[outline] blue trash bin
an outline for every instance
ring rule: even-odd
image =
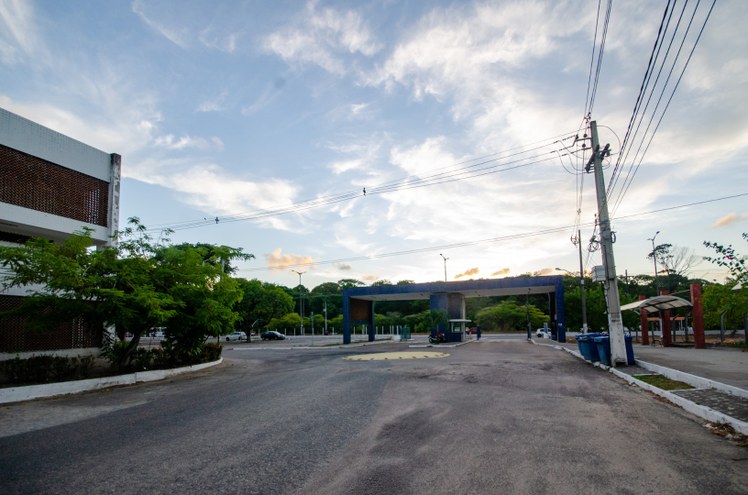
[[[600,360],[597,347],[594,341],[594,339],[601,334],[584,334],[576,336],[579,352],[585,359],[591,362],[595,362]]]
[[[627,359],[627,365],[634,365],[635,363],[634,351],[633,350],[632,336],[626,334],[625,338],[625,342]]]
[[[605,336],[602,336],[593,338],[599,357],[599,361],[603,364],[607,366],[611,366],[611,357],[610,342],[609,337]]]

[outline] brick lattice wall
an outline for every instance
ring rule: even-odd
[[[88,223],[106,227],[108,222],[109,183],[0,144],[0,201],[11,204]]]
[[[97,330],[80,319],[61,323],[53,327],[41,330],[28,328],[25,318],[21,316],[0,316],[0,353],[10,353],[34,351],[45,351],[93,347],[101,347],[103,333],[101,329]],[[18,308],[21,304],[24,298],[19,296],[0,295],[0,313]]]

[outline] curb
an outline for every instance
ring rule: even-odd
[[[748,422],[742,421],[726,414],[715,410],[709,407],[698,404],[666,390],[650,385],[610,366],[606,366],[598,361],[591,363],[585,359],[579,352],[567,347],[557,345],[552,347],[563,350],[587,363],[614,374],[629,383],[666,399],[697,417],[716,423],[724,423],[729,424],[738,432],[744,435],[748,435]],[[678,380],[698,388],[711,388],[740,397],[748,397],[748,391],[712,380],[662,366],[635,359],[637,365],[652,372],[658,373],[672,380]]]
[[[711,388],[739,397],[748,398],[748,391],[734,386],[725,384],[684,372],[665,367],[644,361],[636,360],[636,364],[648,370],[662,375],[674,380],[682,381],[691,385],[697,388]]]
[[[635,385],[666,399],[692,414],[710,422],[729,424],[738,432],[744,435],[748,435],[748,423],[737,419],[718,411],[691,401],[665,390],[653,386],[619,370],[605,365],[599,362],[590,363],[577,351],[561,346],[553,346],[554,348],[564,350],[574,356],[594,366],[607,371],[623,379],[631,385]],[[671,379],[685,382],[697,388],[712,388],[735,396],[748,397],[748,391],[735,387],[711,380],[639,360],[635,360],[635,364]]]
[[[181,374],[200,370],[223,363],[223,356],[217,361],[179,368],[138,372],[129,374],[81,380],[0,389],[0,404],[4,404],[71,394],[124,385],[131,385],[136,383],[156,381]]]
[[[730,424],[736,431],[744,435],[748,435],[748,422],[741,421],[726,414],[693,402],[668,391],[660,389],[617,370],[613,367],[608,370],[631,384],[649,391],[679,406],[689,413],[708,421],[716,423]],[[668,378],[674,379],[669,376]]]

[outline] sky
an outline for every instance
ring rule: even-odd
[[[702,241],[734,244],[740,253],[748,250],[740,234],[748,231],[748,84],[748,6],[741,0],[710,1],[680,3],[664,17],[666,1],[631,0],[601,3],[590,0],[507,1],[139,0],[0,0],[0,106],[101,150],[122,155],[121,225],[135,215],[159,238],[161,229],[172,228],[171,242],[203,242],[239,247],[256,258],[239,264],[238,276],[294,287],[301,281],[307,288],[344,279],[430,282],[459,280],[580,271],[579,253],[572,239],[581,231],[584,270],[602,264],[599,250],[589,251],[597,213],[594,176],[583,169],[590,158],[588,120],[597,122],[600,146],[611,145],[603,166],[615,239],[614,252],[618,275],[653,274],[652,241],[671,244],[699,257],[711,254]],[[725,271],[703,260],[689,270],[692,277],[722,281]],[[657,52],[654,48],[663,18],[669,19]]]

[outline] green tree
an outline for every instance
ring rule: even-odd
[[[160,289],[171,296],[176,303],[178,310],[166,321],[168,346],[174,353],[174,357],[177,361],[190,362],[199,356],[202,344],[206,336],[220,336],[232,330],[240,316],[233,308],[241,300],[243,294],[237,281],[228,275],[231,260],[246,257],[239,250],[223,246],[210,246],[203,244],[181,244],[176,246],[165,247],[157,250],[155,257],[157,263],[154,275],[160,284]]]
[[[130,218],[126,228],[115,235],[115,245],[93,249],[90,229],[77,232],[60,243],[42,239],[31,239],[24,246],[0,247],[0,264],[10,270],[4,281],[5,286],[37,286],[19,310],[34,324],[45,327],[52,320],[80,318],[95,326],[114,326],[121,341],[130,332],[134,337],[116,355],[115,366],[126,366],[137,347],[142,334],[153,326],[167,326],[167,348],[174,351],[174,355],[188,358],[195,355],[205,335],[216,335],[233,322],[236,316],[232,308],[242,295],[229,275],[232,260],[253,257],[239,250],[223,246],[187,245],[171,246],[154,242],[138,219]]]
[[[272,318],[267,327],[272,330],[280,331],[281,333],[291,331],[292,333],[294,328],[300,328],[301,324],[301,318],[298,313],[292,312],[284,315],[278,318]]]
[[[710,262],[729,270],[731,276],[735,283],[744,285],[748,283],[748,261],[746,255],[740,255],[731,244],[725,246],[715,242],[703,241],[705,246],[714,250],[717,255],[704,257],[704,259]],[[748,233],[743,233],[742,238],[748,242]]]
[[[549,322],[549,317],[534,305],[520,305],[513,301],[504,301],[497,305],[484,308],[477,313],[476,318],[476,323],[487,330],[513,331],[526,329],[529,315],[530,325],[534,328],[542,326],[544,323]]]
[[[266,327],[273,318],[279,318],[288,313],[292,312],[295,306],[295,302],[293,298],[284,288],[272,283],[263,282],[255,280],[236,279],[243,294],[242,300],[235,307],[241,318],[237,325],[237,329],[244,331],[249,335],[253,329]]]
[[[410,324],[414,331],[420,333],[428,333],[440,330],[445,330],[445,326],[448,320],[446,311],[440,310],[427,310],[415,315]]]
[[[326,306],[328,319],[333,318],[342,313],[342,289],[338,283],[334,282],[325,282],[312,289],[310,293],[310,310],[316,314],[323,315]]]

